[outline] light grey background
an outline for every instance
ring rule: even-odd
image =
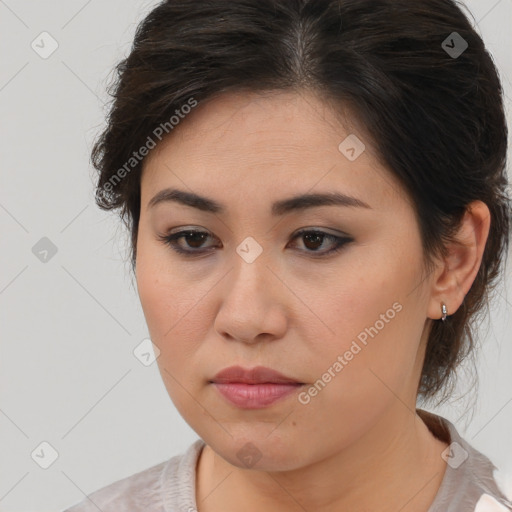
[[[0,294],[1,327],[0,386],[0,512],[58,511],[83,499],[85,494],[181,453],[198,437],[177,413],[166,392],[155,364],[145,367],[132,352],[148,334],[126,257],[129,240],[115,214],[102,212],[93,204],[93,171],[88,160],[92,142],[104,123],[107,84],[114,64],[128,52],[136,26],[156,2],[128,0],[74,0],[46,2],[11,0],[0,1],[1,62],[0,87],[2,169],[0,192],[1,255]],[[489,456],[504,473],[512,474],[512,368],[510,270],[505,281],[493,306],[490,325],[482,327],[482,349],[479,357],[480,387],[473,418],[461,415],[473,396],[435,410],[455,423],[469,442]],[[512,0],[474,0],[467,2],[484,39],[499,68],[507,96],[507,108],[510,115],[512,88],[511,36]],[[56,51],[44,60],[30,45],[45,30],[59,43]],[[44,264],[32,251],[33,246],[45,236],[57,247],[57,253]],[[56,449],[59,458],[46,470],[33,460],[47,460],[50,450],[39,445],[46,440]],[[50,48],[50,39],[45,39],[45,51]],[[464,378],[459,389],[466,390]]]

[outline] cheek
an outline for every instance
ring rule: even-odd
[[[201,338],[202,327],[201,320],[201,306],[198,302],[198,297],[184,291],[185,285],[181,285],[176,280],[155,275],[151,273],[141,273],[138,279],[139,296],[152,341],[159,347],[163,355],[172,351],[174,355],[182,351],[191,352]]]
[[[185,353],[192,349],[197,335],[196,330],[198,328],[196,307],[198,302],[197,293],[184,276],[170,268],[169,263],[170,259],[165,251],[141,238],[137,247],[137,258],[136,275],[138,294],[152,341],[160,350],[159,363],[163,361],[168,366],[179,368],[180,354]]]
[[[380,270],[374,266],[372,271],[349,273],[344,280],[319,291],[316,296],[310,295],[312,309],[321,312],[321,317],[332,332],[320,339],[311,332],[305,338],[311,340],[310,352],[315,355],[311,366],[311,373],[317,380],[317,394],[311,401],[317,401],[323,410],[331,410],[334,403],[342,409],[360,416],[361,420],[375,408],[379,409],[392,398],[409,390],[418,349],[420,334],[417,326],[422,324],[419,310],[408,293],[408,278],[398,265],[387,265]],[[326,303],[326,293],[330,298]]]
[[[142,252],[137,262],[137,283],[139,296],[151,339],[160,352],[156,361],[167,392],[173,403],[184,417],[188,418],[190,414],[201,414],[201,410],[194,411],[195,401],[190,399],[190,395],[195,396],[199,392],[200,386],[199,374],[189,370],[198,366],[194,358],[203,335],[200,331],[202,327],[200,323],[198,298],[187,295],[186,290],[190,288],[184,282],[180,283],[173,272]]]

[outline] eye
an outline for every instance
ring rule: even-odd
[[[196,249],[201,247],[204,241],[209,237],[209,232],[190,229],[188,230],[184,230],[168,235],[158,235],[158,238],[164,243],[170,246],[175,251],[180,254],[183,254],[189,256],[196,256],[200,254],[203,254],[208,251],[202,250],[201,251],[195,250],[189,250],[184,248],[179,242],[183,239],[187,243],[187,247],[191,247]]]
[[[309,250],[303,251],[314,257],[323,257],[328,254],[340,252],[344,245],[354,240],[348,236],[337,236],[320,230],[312,229],[302,229],[292,237],[292,241],[302,237],[305,247]],[[191,229],[187,229],[171,234],[161,235],[157,235],[158,239],[170,247],[176,252],[184,255],[188,257],[197,257],[209,252],[209,249],[201,249],[204,243],[211,235],[205,231]],[[330,249],[325,251],[319,251],[318,248],[324,245],[326,239],[334,246]],[[180,244],[181,240],[185,244]]]
[[[354,240],[348,236],[337,236],[320,230],[304,229],[295,234],[292,240],[299,238],[302,238],[305,242],[305,246],[311,250],[306,252],[319,253],[311,255],[314,257],[323,257],[327,255],[341,251],[345,244],[346,244]],[[330,250],[323,251],[316,250],[323,245],[325,240],[330,241],[333,246]]]

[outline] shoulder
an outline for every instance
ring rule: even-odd
[[[67,509],[63,512],[97,512],[98,509],[104,512],[108,512],[112,511],[123,512],[131,510],[144,510],[139,507],[145,503],[146,506],[152,501],[158,500],[160,479],[162,472],[167,464],[173,464],[173,460],[180,456],[175,456],[169,460],[156,465],[137,473],[114,482],[89,494],[82,501]]]
[[[190,479],[195,468],[193,464],[202,445],[204,444],[202,440],[196,440],[184,453],[176,455],[165,461],[132,475],[116,481],[91,493],[78,503],[67,509],[63,512],[107,512],[165,512],[164,504],[165,494],[173,491],[172,486],[179,486],[184,479]],[[162,488],[165,483],[166,489]]]
[[[461,511],[482,512],[505,512],[512,511],[512,505],[509,494],[510,488],[506,478],[500,478],[498,469],[487,456],[480,452],[462,437],[453,423],[440,416],[418,410],[419,414],[434,435],[449,445],[440,456],[447,462],[446,471],[439,491],[429,512],[457,512]]]

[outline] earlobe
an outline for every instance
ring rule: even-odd
[[[447,246],[448,253],[444,260],[444,265],[440,272],[434,274],[435,278],[432,282],[431,295],[428,311],[428,317],[434,319],[441,319],[445,316],[443,307],[443,303],[446,308],[446,315],[455,313],[463,302],[464,298],[471,288],[480,267],[490,228],[490,211],[486,204],[479,200],[471,203],[467,208],[454,241]]]

